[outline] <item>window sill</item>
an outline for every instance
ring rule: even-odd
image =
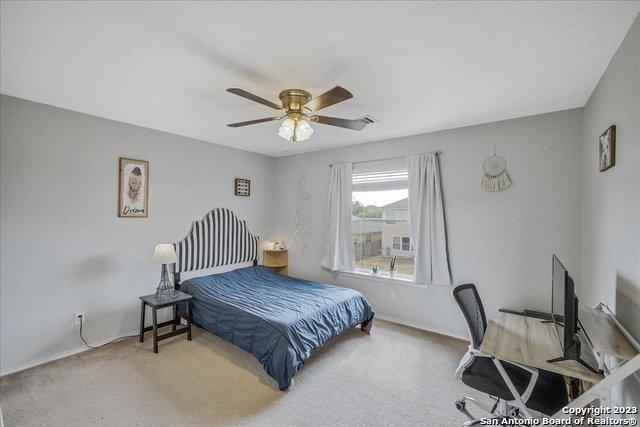
[[[349,277],[353,277],[383,282],[396,284],[413,287],[420,288],[427,288],[426,284],[415,284],[410,276],[402,275],[396,275],[392,277],[386,272],[373,273],[367,270],[361,269],[363,270],[343,271],[339,274]]]

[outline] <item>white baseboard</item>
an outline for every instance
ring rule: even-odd
[[[0,375],[2,377],[38,366],[50,362],[74,355],[91,349],[89,348],[83,345],[83,346],[50,356],[46,358],[37,360],[20,366],[3,371]],[[99,346],[107,343],[111,341],[123,338],[136,336],[140,333],[138,329],[137,331],[133,331],[95,342],[89,344],[92,346]]]
[[[424,326],[419,324],[398,319],[393,317],[380,315],[376,314],[374,320],[377,319],[383,320],[402,325],[425,331],[434,333],[458,339],[469,342],[469,337],[450,333],[451,332],[436,329]]]
[[[50,362],[74,355],[91,349],[84,346],[81,346],[52,356],[34,361],[2,372],[0,376],[1,377],[25,370]],[[376,315],[374,319],[379,319],[425,331],[447,336],[454,338],[463,340],[468,342],[468,337],[456,335],[449,332],[427,327],[416,323],[409,322],[388,316]],[[130,331],[130,332],[119,335],[92,343],[89,344],[93,346],[98,346],[117,339],[139,335],[139,331]]]

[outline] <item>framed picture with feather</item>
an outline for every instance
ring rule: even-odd
[[[148,218],[148,201],[149,165],[147,161],[121,157],[119,159],[119,180],[118,203],[118,216],[122,218]]]
[[[608,129],[599,136],[599,171],[603,172],[615,166],[616,154],[616,125],[611,125]]]

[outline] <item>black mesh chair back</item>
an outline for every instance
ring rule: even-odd
[[[460,307],[466,319],[471,335],[473,347],[478,349],[482,342],[487,325],[484,309],[478,293],[474,284],[464,284],[455,287],[452,292],[454,298]]]

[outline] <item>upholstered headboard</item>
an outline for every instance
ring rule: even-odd
[[[233,212],[225,208],[216,208],[208,213],[202,220],[193,222],[189,231],[185,238],[174,244],[177,257],[174,270],[174,283],[177,289],[179,285],[180,277],[179,273],[251,261],[257,264],[258,256],[258,237],[251,234],[248,230],[245,221],[239,220]]]

